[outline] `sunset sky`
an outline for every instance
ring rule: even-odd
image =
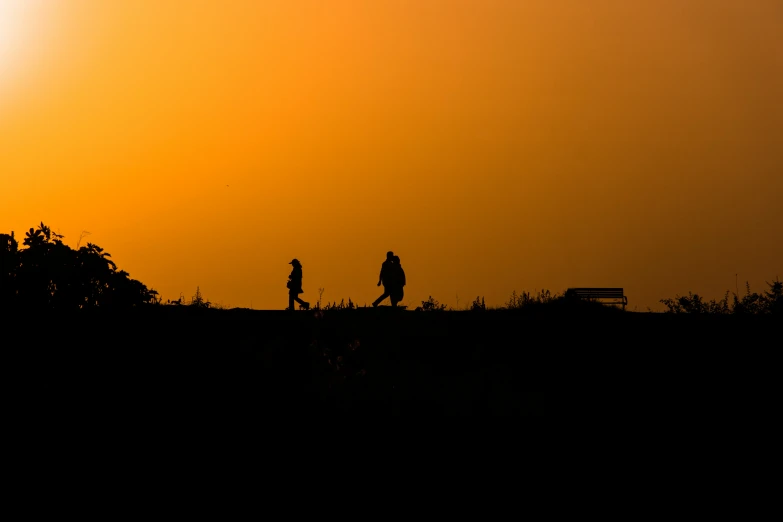
[[[412,308],[430,296],[447,305],[464,308],[480,294],[489,306],[504,305],[512,291],[561,291],[574,286],[624,287],[631,311],[662,310],[661,299],[693,292],[715,300],[747,281],[756,292],[783,272],[783,1],[765,0],[0,0],[0,232],[20,235],[43,220],[75,249],[80,236],[107,249],[117,265],[167,299],[190,298],[198,286],[205,298],[228,307],[286,308],[286,282],[294,256],[302,262],[306,301],[349,299],[368,306],[381,292],[375,283],[387,249],[399,254],[408,279],[403,303]]]

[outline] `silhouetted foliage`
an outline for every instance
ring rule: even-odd
[[[443,311],[447,308],[445,304],[441,304],[435,299],[430,295],[427,300],[421,302],[421,306],[416,308],[416,311]]]
[[[477,297],[473,302],[471,306],[471,310],[476,311],[484,311],[486,310],[486,306],[485,301],[483,296],[481,297],[477,296]]]
[[[348,303],[345,303],[345,300],[343,298],[339,303],[335,302],[331,303],[327,303],[323,308],[323,310],[328,310],[355,309],[356,305],[352,301],[349,296]],[[321,309],[320,304],[320,298],[316,309]]]
[[[168,299],[167,302],[168,305],[181,306],[186,304],[184,295],[181,291],[179,297],[177,300]]]
[[[191,299],[190,306],[196,308],[210,308],[211,304],[209,300],[204,299],[200,291],[200,289],[197,285],[197,289],[195,295]]]
[[[519,295],[514,289],[506,303],[506,308],[511,309],[521,309],[527,306],[551,303],[564,300],[565,296],[557,293],[553,294],[548,289],[542,289],[539,293],[531,296],[530,292],[523,292]]]
[[[666,313],[683,314],[743,314],[747,315],[780,314],[783,310],[783,283],[777,279],[772,282],[766,282],[770,290],[763,293],[751,292],[749,285],[746,281],[746,293],[741,299],[735,292],[731,301],[729,299],[730,291],[726,292],[723,299],[705,301],[700,295],[689,292],[687,296],[681,296],[677,295],[673,298],[663,299],[659,301],[667,307]]]
[[[20,249],[14,235],[0,234],[0,306],[5,308],[62,310],[100,308],[126,308],[159,302],[158,293],[136,280],[130,278],[127,272],[118,270],[109,253],[91,242],[75,251],[62,242],[63,236],[54,232],[41,221],[39,228],[30,228],[23,241],[24,248]]]

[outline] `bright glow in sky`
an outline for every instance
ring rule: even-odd
[[[346,299],[370,304],[380,292],[375,283],[387,249],[399,254],[409,279],[404,302],[413,308],[430,295],[448,305],[464,307],[481,294],[489,305],[502,305],[513,291],[562,291],[571,286],[622,286],[633,310],[662,309],[658,300],[691,291],[716,299],[748,280],[754,292],[783,272],[783,204],[783,3],[778,0],[329,0],[86,0],[52,1],[0,0],[0,232],[22,231],[43,221],[74,247],[82,231],[111,254],[119,267],[168,298],[191,297],[198,285],[205,298],[229,306],[281,309],[287,305],[286,281],[293,256],[302,260],[306,301]],[[33,17],[18,9],[21,5],[37,5]],[[32,45],[36,59],[24,54]]]
[[[47,6],[46,0],[0,0],[0,116],[17,98],[19,92],[24,90],[35,75],[42,75],[44,71],[40,60],[45,53],[55,26]],[[56,5],[53,0],[47,4],[51,6]]]
[[[22,41],[21,37],[25,28],[24,9],[23,0],[0,0],[0,81],[9,78],[11,64],[20,56]]]

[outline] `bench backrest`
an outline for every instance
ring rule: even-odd
[[[571,291],[577,296],[585,298],[624,298],[623,288],[572,288],[568,290]]]

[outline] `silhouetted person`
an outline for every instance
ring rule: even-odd
[[[305,310],[309,309],[309,303],[301,299],[298,295],[303,293],[302,286],[302,279],[303,275],[302,270],[302,266],[298,259],[293,259],[289,264],[293,265],[287,286],[289,290],[289,303],[288,310],[294,310],[294,301],[298,302]]]
[[[401,287],[399,283],[400,279],[399,272],[401,269],[400,265],[395,262],[395,258],[399,259],[392,251],[388,251],[386,260],[383,262],[379,276],[378,286],[384,285],[384,293],[380,296],[371,304],[376,307],[385,299],[392,296],[393,292],[396,297],[401,294]],[[396,307],[397,303],[401,298],[396,300],[392,297],[392,306]]]
[[[387,276],[389,290],[392,307],[396,307],[399,302],[402,301],[404,294],[403,288],[406,283],[405,273],[401,265],[399,256],[394,255],[392,259],[391,271],[390,276]]]

